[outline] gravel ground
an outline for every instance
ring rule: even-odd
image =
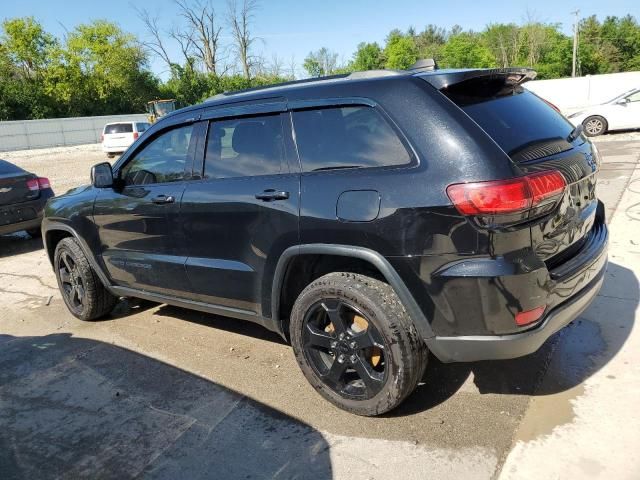
[[[89,182],[90,167],[97,163],[109,160],[106,155],[102,152],[100,143],[85,145],[26,150],[0,153],[0,157],[17,165],[26,170],[50,179],[54,191],[57,195],[64,193],[70,189]]]
[[[639,364],[620,351],[631,333],[632,311],[637,305],[637,276],[629,260],[612,249],[623,240],[613,232],[610,268],[602,295],[572,326],[558,333],[536,354],[511,361],[444,365],[432,359],[421,386],[398,410],[380,418],[360,418],[336,409],[318,396],[303,378],[289,347],[276,336],[253,324],[162,305],[122,301],[111,316],[99,322],[80,322],[66,311],[40,240],[24,235],[0,236],[0,466],[1,478],[75,478],[90,475],[128,477],[194,478],[216,471],[219,478],[347,478],[351,479],[496,478],[515,441],[517,447],[503,472],[508,477],[525,477],[537,467],[556,468],[570,455],[574,467],[595,468],[601,478],[639,478],[631,447],[638,424],[637,416],[603,415],[601,405],[586,412],[576,407],[589,400],[594,383],[584,385],[595,373],[613,392],[607,398],[607,405],[628,405],[638,398],[631,385],[639,385],[630,366]],[[98,144],[7,153],[2,157],[50,179],[58,194],[87,181],[90,166],[106,159]],[[601,195],[612,214],[638,165],[639,143],[627,141],[632,134],[602,136]],[[593,435],[580,437],[584,444],[562,457],[547,453],[557,432],[583,427],[585,418],[613,419],[610,427],[592,426]],[[602,367],[622,363],[629,380]],[[585,478],[572,470],[572,475],[548,474],[545,478]],[[618,211],[619,224],[634,212],[625,208]],[[637,256],[634,240],[623,238]],[[613,462],[602,460],[613,451],[617,456]],[[564,448],[577,444],[565,436]],[[610,467],[626,469],[626,476]]]

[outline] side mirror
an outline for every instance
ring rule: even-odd
[[[628,102],[629,104],[629,100],[628,98],[624,98],[619,100],[616,102],[618,105],[624,105],[626,106]]]
[[[113,173],[112,169],[111,164],[107,162],[103,162],[95,165],[91,169],[91,182],[94,187],[99,188],[107,188],[113,186]]]

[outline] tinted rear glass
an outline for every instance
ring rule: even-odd
[[[0,160],[0,175],[19,174],[26,173],[22,169],[4,160]]]
[[[133,123],[119,123],[117,124],[109,124],[105,126],[104,134],[111,134],[132,133],[133,131]]]
[[[145,131],[150,127],[150,123],[146,123],[142,122],[144,123],[136,123],[136,130],[140,133],[144,132]]]
[[[443,92],[460,107],[508,154],[512,156],[522,150],[536,145],[567,138],[573,129],[572,125],[561,115],[537,96],[520,86],[505,86],[504,81],[489,81],[475,80],[460,83],[451,87]]]
[[[403,165],[410,163],[411,157],[395,132],[378,111],[371,107],[361,106],[353,107],[329,108],[299,111],[294,112],[293,116],[297,143],[303,170],[307,172],[337,168],[368,167]]]
[[[280,114],[247,118],[215,121],[210,124],[207,143],[204,174],[206,178],[222,178],[245,177],[283,173],[285,166],[285,161],[283,149],[283,132]]]

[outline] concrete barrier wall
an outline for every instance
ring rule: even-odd
[[[98,143],[105,124],[113,122],[126,121],[148,121],[145,114],[132,114],[130,115],[98,116],[94,117],[81,117],[54,119],[0,122],[0,151],[7,151],[85,144]]]
[[[563,113],[568,114],[588,106],[601,104],[633,88],[640,88],[640,72],[626,72],[613,74],[593,75],[582,77],[545,80],[532,81],[525,84],[528,89],[556,105]]]

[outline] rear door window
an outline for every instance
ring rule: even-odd
[[[442,91],[464,111],[511,157],[522,151],[546,144],[557,144],[564,141],[574,128],[564,117],[541,99],[521,86],[513,86],[505,85],[504,79],[475,79],[454,85]],[[570,149],[571,145],[566,142],[566,148]]]
[[[296,111],[293,115],[297,146],[304,172],[309,172],[342,168],[377,167],[404,165],[411,162],[411,157],[396,133],[378,111],[369,106],[346,106],[337,108],[326,108]]]
[[[235,119],[214,121],[210,123],[206,146],[204,174],[205,178],[219,178],[248,177],[283,173],[287,171],[283,145],[283,128],[280,114],[249,117]]]
[[[104,134],[112,134],[133,133],[133,123],[117,123],[115,124],[110,124],[106,125],[104,130]]]
[[[137,132],[141,133],[147,130],[150,126],[150,125],[151,124],[142,122],[143,123],[136,123],[136,128]]]

